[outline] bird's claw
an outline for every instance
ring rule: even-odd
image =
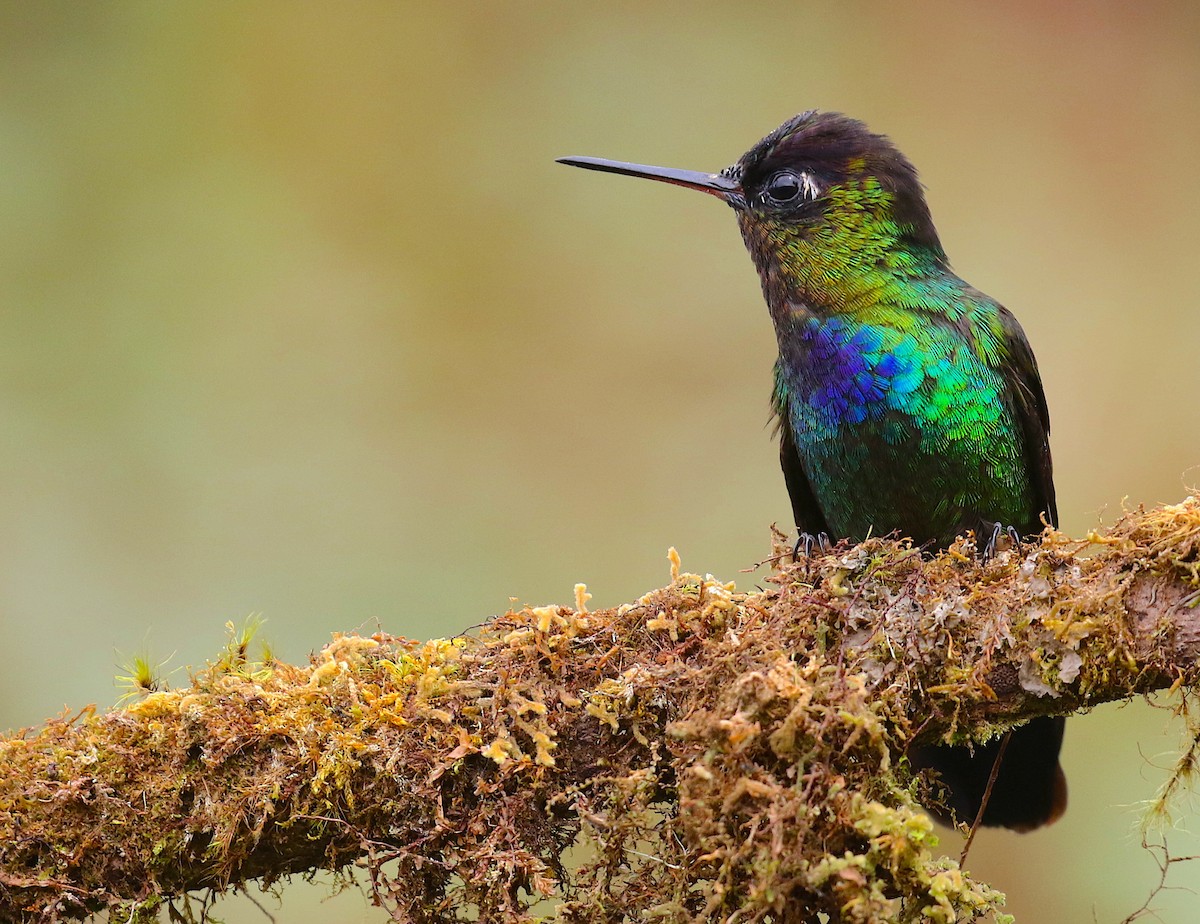
[[[793,561],[799,561],[802,553],[804,558],[811,558],[814,547],[822,553],[828,552],[831,547],[830,537],[827,533],[821,532],[814,534],[806,532],[800,532],[793,550]]]
[[[998,552],[1017,547],[1021,542],[1021,536],[1015,527],[997,522],[983,522],[983,528],[988,531],[988,538],[982,549],[981,557],[984,562],[990,561]]]

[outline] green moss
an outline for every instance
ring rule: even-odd
[[[981,564],[967,542],[928,560],[903,543],[878,539],[776,569],[769,591],[747,595],[709,576],[676,573],[672,584],[616,609],[588,612],[583,588],[574,607],[535,607],[504,614],[472,636],[421,643],[389,636],[338,635],[304,667],[249,656],[254,627],[235,628],[216,661],[179,690],[136,680],[143,697],[119,710],[54,719],[39,730],[0,741],[0,869],[23,871],[0,896],[0,913],[16,908],[68,918],[106,909],[121,920],[144,920],[193,889],[220,891],[301,871],[366,863],[375,898],[398,918],[424,924],[459,921],[786,920],[1001,922],[1003,897],[939,855],[931,824],[914,799],[929,788],[901,756],[914,740],[984,741],[1021,720],[1194,679],[1195,667],[1172,662],[1172,623],[1130,618],[1153,596],[1184,603],[1200,582],[1200,504],[1190,502],[1129,517],[1089,545],[1056,534]],[[1198,745],[1184,756],[1154,812],[1164,817],[1172,795],[1196,772]],[[580,844],[592,848],[586,859],[568,863]]]

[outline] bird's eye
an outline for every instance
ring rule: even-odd
[[[775,174],[769,181],[764,189],[764,196],[772,205],[787,205],[795,203],[803,197],[814,198],[816,189],[815,185],[807,175],[803,175],[787,170]]]

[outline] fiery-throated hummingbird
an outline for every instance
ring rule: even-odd
[[[774,408],[779,423],[781,463],[798,530],[809,541],[821,535],[852,540],[897,532],[926,547],[944,547],[969,529],[990,546],[1003,529],[1027,537],[1056,521],[1047,407],[1036,362],[1021,326],[1007,309],[954,274],[940,242],[915,168],[888,138],[841,114],[809,111],[788,120],[723,171],[711,174],[582,157],[561,158],[568,165],[668,182],[715,196],[732,207],[758,273],[777,336],[779,355],[774,371]],[[1008,740],[981,822],[1025,831],[1056,820],[1066,807],[1066,782],[1058,760],[1064,725],[1062,718],[1038,718],[1018,728]],[[996,741],[973,747],[930,746],[909,749],[913,764],[938,770],[949,793],[944,810],[968,824],[976,818],[1001,745]]]

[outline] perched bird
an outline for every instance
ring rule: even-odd
[[[1048,437],[1049,416],[1037,365],[1023,330],[1009,310],[953,273],[932,220],[915,168],[888,138],[841,114],[810,111],[789,119],[720,173],[709,174],[582,157],[561,158],[568,165],[663,181],[714,195],[732,207],[758,273],[777,336],[779,355],[774,372],[774,406],[779,422],[781,464],[798,528],[808,546],[819,537],[856,540],[897,532],[927,547],[944,547],[970,529],[988,554],[1002,534],[1030,536],[1057,519]],[[1027,831],[1058,819],[1066,806],[1066,782],[1058,760],[1064,725],[1062,718],[1038,718],[1015,730],[1008,740],[981,823]],[[909,751],[913,764],[938,770],[949,793],[945,809],[960,821],[975,821],[1001,745],[995,742],[973,747],[926,746]]]

